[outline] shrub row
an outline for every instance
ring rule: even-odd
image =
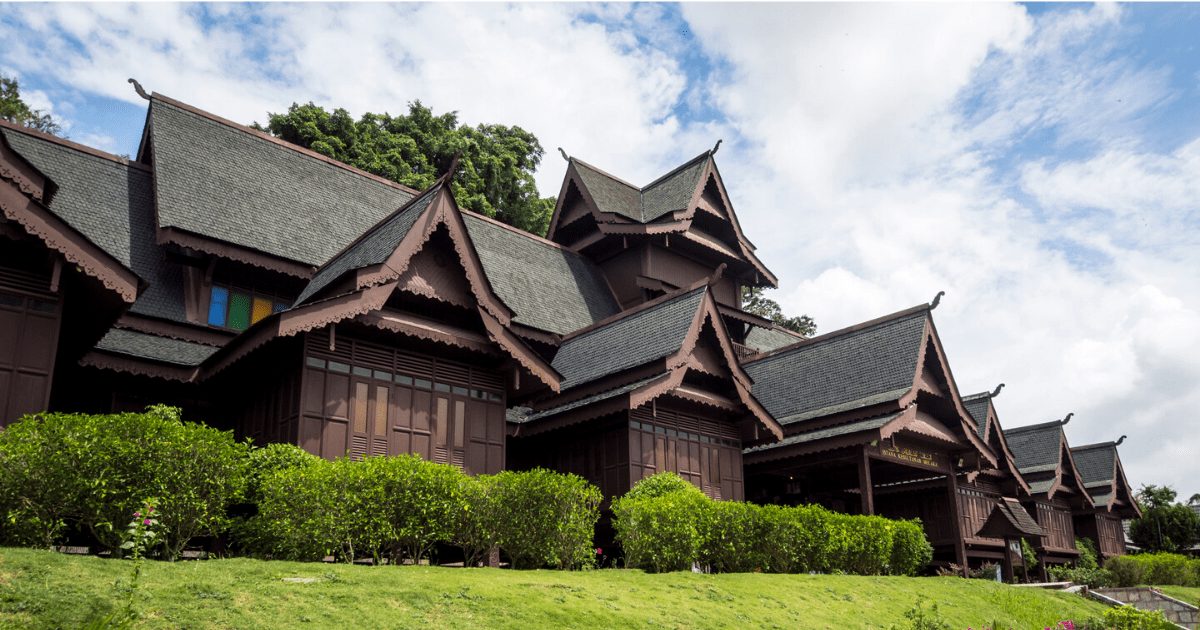
[[[1167,553],[1152,553],[1114,557],[1108,560],[1105,566],[1117,586],[1126,587],[1141,585],[1171,585],[1200,587],[1200,558],[1189,558],[1183,555]]]
[[[540,469],[470,477],[453,466],[428,462],[413,455],[361,460],[271,459],[282,466],[260,476],[258,513],[239,530],[239,539],[250,551],[265,556],[300,560],[317,560],[331,555],[345,562],[364,557],[415,562],[428,557],[438,543],[461,546],[467,565],[476,564],[495,547],[507,555],[515,568],[553,567],[562,569],[586,567],[593,561],[592,543],[601,495],[599,489],[577,476]]]
[[[868,575],[885,574],[913,575],[925,568],[933,554],[919,521],[899,521],[873,516],[842,515],[816,506],[787,507],[711,500],[694,486],[673,473],[660,473],[638,482],[629,493],[613,502],[614,528],[623,548],[627,565],[656,572],[684,570],[698,564],[719,572],[765,571],[778,573],[839,572]]]
[[[140,414],[87,415],[75,414],[35,414],[0,431],[0,535],[9,543],[47,547],[61,542],[70,530],[88,533],[102,549],[119,553],[124,529],[134,511],[147,500],[152,500],[160,513],[162,554],[176,558],[191,538],[219,533],[228,526],[227,506],[243,493],[245,477],[243,473],[249,447],[234,440],[233,435],[198,424],[181,422],[178,408],[155,406]]]
[[[582,567],[593,561],[592,540],[601,496],[599,490],[579,477],[540,470],[470,477],[455,467],[430,463],[413,456],[326,461],[291,445],[275,444],[256,449],[234,439],[232,433],[181,420],[179,409],[157,405],[142,413],[100,415],[34,414],[0,431],[0,543],[46,547],[86,537],[102,550],[120,554],[127,522],[146,501],[153,502],[161,530],[159,556],[175,559],[193,538],[229,534],[238,549],[261,556],[312,560],[331,555],[349,561],[363,557],[421,560],[438,544],[462,546],[468,563],[475,564],[495,548],[509,556],[515,567]]]

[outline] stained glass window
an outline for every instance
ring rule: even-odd
[[[226,323],[226,312],[228,303],[229,291],[223,287],[213,286],[211,290],[211,297],[208,318],[208,324],[215,326],[224,327]]]
[[[251,316],[251,324],[256,323],[271,314],[272,310],[272,302],[268,299],[256,296],[253,300],[253,304]]]
[[[251,308],[251,298],[248,294],[235,291],[230,293],[229,304],[229,311],[227,323],[227,327],[239,331],[244,330],[250,326]]]

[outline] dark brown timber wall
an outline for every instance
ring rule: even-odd
[[[49,291],[50,281],[49,274],[8,259],[9,255],[0,255],[0,428],[15,421],[25,414],[46,410],[50,394],[62,311],[60,298]],[[0,246],[12,253],[15,244],[7,239],[0,238]]]
[[[353,457],[415,453],[430,461],[454,464],[473,474],[499,472],[505,468],[505,396],[501,373],[357,339],[339,333],[331,351],[328,332],[308,333],[305,346],[298,444],[305,449],[328,459],[348,454]]]

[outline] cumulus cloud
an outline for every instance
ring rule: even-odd
[[[1068,432],[1076,444],[1131,435],[1123,450],[1132,482],[1174,483],[1185,495],[1200,490],[1200,439],[1192,413],[1200,404],[1200,287],[1198,242],[1200,139],[1186,139],[1163,153],[1142,142],[1146,125],[1175,98],[1169,69],[1123,54],[1128,8],[1107,5],[1060,7],[1032,14],[1020,5],[695,4],[677,9],[656,5],[14,5],[0,21],[0,64],[69,86],[46,97],[60,111],[97,94],[141,105],[124,78],[239,121],[259,120],[297,100],[363,111],[398,111],[415,98],[438,110],[457,109],[463,121],[515,123],[536,133],[549,151],[537,181],[545,195],[557,192],[563,169],[556,145],[640,184],[724,137],[719,162],[744,228],[784,285],[779,297],[789,311],[811,313],[825,331],[948,294],[934,315],[964,393],[1009,384],[996,405],[1009,427],[1078,413]]]

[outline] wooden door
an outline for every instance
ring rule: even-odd
[[[0,291],[0,428],[15,421],[24,415],[45,410],[49,398],[60,324],[60,302],[54,297],[35,297]]]
[[[362,377],[356,375],[351,380],[351,391],[350,410],[351,418],[347,451],[353,459],[361,459],[365,457],[389,455],[389,424],[391,405],[392,386],[390,382]]]

